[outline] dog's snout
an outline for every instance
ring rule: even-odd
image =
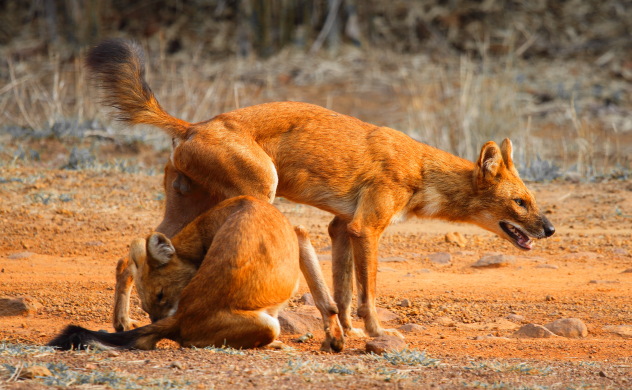
[[[546,217],[542,216],[543,228],[545,236],[548,237],[552,236],[555,232],[555,228],[551,223]]]

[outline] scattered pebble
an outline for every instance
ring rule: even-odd
[[[22,259],[31,257],[34,253],[26,251],[27,252],[22,252],[14,253],[8,256],[7,258],[13,260]]]
[[[42,306],[32,298],[28,297],[19,297],[17,298],[0,298],[0,316],[24,316],[29,315],[36,312]]]
[[[385,352],[394,351],[399,351],[403,350],[407,348],[406,342],[402,339],[396,336],[382,336],[375,338],[368,341],[366,343],[365,349],[367,353],[374,353],[380,355]]]
[[[309,314],[299,313],[288,311],[283,311],[279,313],[278,318],[280,325],[282,334],[304,334],[318,330],[322,330],[322,323],[321,319]]]
[[[314,306],[315,306],[315,302],[311,293],[308,292],[308,293],[303,294],[299,300],[299,302],[303,304],[303,305]]]
[[[543,269],[552,269],[556,270],[559,269],[559,266],[550,264],[540,264],[536,266],[536,268]]]
[[[520,338],[545,338],[556,337],[556,335],[544,326],[535,324],[528,324],[523,326],[515,332],[514,331],[513,337]]]
[[[632,338],[632,325],[611,325],[607,326],[604,326],[603,329],[611,333],[613,333],[625,338]]]
[[[170,368],[178,369],[179,370],[183,370],[184,368],[184,366],[182,362],[178,361],[175,361],[170,364]]]
[[[510,340],[510,338],[506,337],[501,337],[490,334],[486,335],[481,335],[474,337],[475,342],[476,341],[491,340]]]
[[[412,305],[409,299],[405,298],[399,304],[399,306],[404,307],[411,307]]]
[[[297,339],[297,342],[302,343],[304,343],[314,338],[314,335],[311,333],[307,333],[301,336]]]
[[[387,309],[378,307],[377,310],[377,315],[379,320],[383,322],[397,321],[400,317],[399,315]]]
[[[630,252],[627,250],[623,248],[614,248],[612,251],[613,254],[617,255],[626,256],[630,256]]]
[[[488,255],[483,257],[473,264],[472,267],[479,268],[498,268],[507,266],[514,262],[515,260],[514,256],[501,254],[496,255]]]
[[[405,333],[420,333],[426,329],[425,327],[417,324],[411,323],[407,324],[406,324],[399,327],[398,330]]]
[[[512,313],[512,314],[507,315],[505,318],[510,321],[517,322],[519,323],[524,321],[525,319],[525,317],[521,315],[515,314]]]
[[[579,319],[575,318],[566,318],[562,319],[559,319],[545,325],[544,326],[549,330],[555,334],[559,336],[567,337],[572,338],[582,338],[587,336],[588,332],[587,327],[584,322]]]
[[[445,316],[440,316],[442,317],[438,317],[433,323],[437,325],[448,327],[454,326],[455,325],[455,321],[449,317]]]
[[[444,252],[436,252],[431,254],[430,255],[429,253],[428,258],[432,263],[440,265],[446,265],[451,263],[452,259],[452,257],[450,253]]]

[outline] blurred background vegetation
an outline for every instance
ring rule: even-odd
[[[104,144],[133,145],[136,150],[146,144],[159,151],[169,146],[160,132],[149,129],[122,129],[106,117],[87,81],[82,59],[88,47],[107,37],[127,37],[140,41],[148,52],[148,79],[157,96],[170,113],[190,121],[203,120],[227,110],[273,100],[301,100],[319,104],[373,123],[397,128],[420,140],[473,160],[483,142],[512,136],[523,172],[536,179],[551,179],[562,175],[588,178],[608,176],[628,177],[632,152],[632,0],[391,0],[148,0],[131,2],[120,0],[2,0],[0,4],[0,111],[0,136],[5,143],[0,150],[8,161],[40,158],[54,164],[42,149],[45,141],[48,149],[84,147],[91,162]]]

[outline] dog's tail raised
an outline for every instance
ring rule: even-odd
[[[46,345],[58,348],[62,350],[68,350],[75,349],[82,350],[92,347],[104,349],[139,349],[146,350],[153,349],[158,341],[164,338],[172,338],[171,316],[159,322],[124,332],[110,333],[99,331],[92,331],[76,325],[69,325],[63,331]]]
[[[164,130],[173,138],[184,138],[190,123],[171,116],[161,107],[144,78],[145,72],[144,54],[142,48],[136,43],[122,39],[111,39],[101,43],[89,51],[86,62],[92,77],[104,92],[103,103],[118,109],[117,119],[130,124],[146,124],[156,126]]]

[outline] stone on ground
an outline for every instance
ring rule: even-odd
[[[588,333],[587,327],[584,322],[579,319],[575,318],[565,318],[563,319],[559,319],[545,325],[544,326],[552,332],[559,336],[567,337],[572,338],[579,338],[586,337]]]
[[[380,355],[385,352],[396,351],[400,351],[406,349],[407,345],[405,341],[400,338],[396,336],[382,336],[375,338],[368,341],[366,343],[365,349],[367,353],[374,353]]]
[[[548,329],[541,325],[533,324],[528,324],[523,326],[515,332],[514,331],[513,337],[520,338],[543,338],[556,337],[556,335]]]
[[[11,298],[5,297],[7,298],[0,298],[0,316],[25,316],[36,312],[41,306],[39,303],[32,298],[26,297]]]

